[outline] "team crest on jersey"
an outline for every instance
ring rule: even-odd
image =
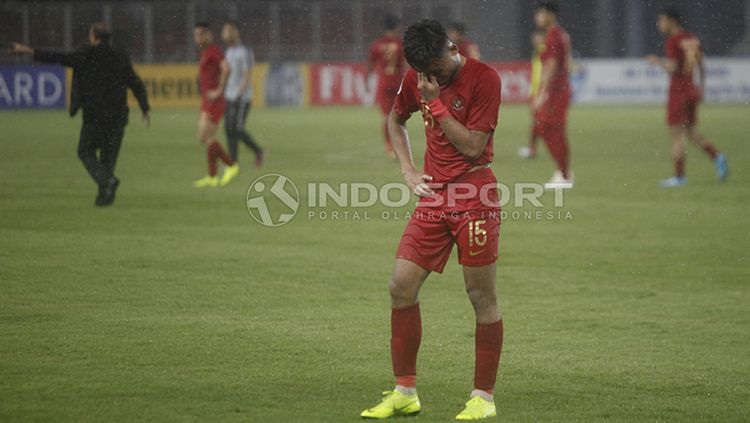
[[[460,95],[456,95],[451,101],[451,106],[453,109],[458,111],[463,109],[465,104],[465,102],[464,98]]]

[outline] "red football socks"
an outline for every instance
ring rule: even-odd
[[[207,148],[208,170],[209,176],[216,176],[217,172],[217,158],[221,160],[228,166],[232,166],[234,162],[217,141],[213,139]]]
[[[569,162],[569,149],[565,132],[565,128],[560,126],[554,126],[550,125],[542,131],[542,136],[549,149],[551,155],[555,161],[559,170],[565,179],[569,178],[568,170]]]
[[[396,376],[396,384],[409,388],[416,387],[416,362],[422,334],[421,320],[419,303],[407,307],[398,309],[392,309],[391,318],[391,355],[394,375]]]
[[[217,175],[216,153],[216,149],[214,148],[215,142],[210,143],[207,148],[208,172],[209,176],[213,177]]]
[[[684,177],[685,167],[685,158],[681,158],[674,161],[675,171],[675,176],[679,178],[680,178]]]
[[[216,140],[213,140],[208,148],[214,148],[216,157],[217,157],[228,166],[233,166],[234,162],[231,157],[230,157]]]
[[[494,390],[502,347],[503,337],[503,322],[500,320],[494,323],[486,324],[477,323],[476,328],[475,341],[476,345],[474,387],[479,390],[492,394]]]
[[[719,153],[718,151],[712,143],[707,140],[706,140],[703,145],[703,150],[713,159],[717,158],[716,157]]]

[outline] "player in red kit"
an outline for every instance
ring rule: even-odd
[[[377,77],[376,97],[375,101],[386,119],[391,109],[406,68],[401,37],[398,30],[399,26],[399,21],[396,17],[388,15],[383,23],[385,31],[382,36],[371,43],[369,50],[367,65],[368,76],[374,72]],[[387,122],[384,118],[384,133],[386,153],[392,159],[396,159],[387,127]]]
[[[497,72],[478,61],[462,56],[438,21],[424,20],[409,27],[404,36],[405,57],[412,68],[407,72],[388,118],[388,126],[406,183],[420,199],[405,229],[396,253],[395,267],[389,286],[391,301],[391,355],[396,387],[377,405],[362,412],[361,417],[381,419],[399,415],[414,415],[422,410],[416,390],[416,361],[421,339],[421,319],[418,292],[431,272],[442,272],[455,243],[458,248],[458,261],[463,267],[465,287],[475,312],[475,357],[474,388],[464,410],[457,416],[457,420],[475,420],[496,415],[493,393],[499,364],[503,335],[503,324],[498,306],[495,287],[500,215],[496,179],[490,167],[493,157],[493,136],[498,120],[501,84]],[[417,169],[413,161],[406,122],[414,112],[420,112],[424,122],[427,142],[423,170]]]
[[[201,108],[198,133],[200,141],[206,146],[208,163],[208,175],[194,182],[194,186],[199,188],[208,187],[224,186],[234,178],[239,172],[239,167],[224,150],[216,139],[216,133],[220,122],[225,112],[226,104],[223,94],[229,70],[222,51],[218,45],[214,43],[214,37],[207,23],[198,23],[194,29],[194,39],[197,45],[201,49],[200,62],[199,85],[201,96]],[[217,175],[217,162],[219,158],[227,166],[220,180]]]
[[[705,71],[699,38],[682,28],[679,12],[673,9],[665,9],[659,14],[657,24],[660,31],[668,37],[666,44],[666,60],[652,55],[647,58],[650,62],[661,67],[671,75],[669,91],[667,120],[672,140],[672,154],[675,170],[675,176],[659,181],[662,187],[676,187],[684,185],[687,181],[685,174],[685,137],[689,138],[697,146],[707,153],[714,163],[718,179],[721,183],[727,178],[729,171],[726,157],[717,150],[712,143],[696,130],[698,104],[702,99],[705,82]],[[699,73],[700,85],[695,84],[693,74],[695,68]]]
[[[456,44],[460,52],[463,56],[477,60],[481,59],[480,47],[466,35],[466,27],[463,23],[455,22],[448,26],[447,33],[450,40]]]
[[[570,38],[567,33],[558,23],[557,19],[559,12],[557,4],[552,2],[541,2],[536,7],[534,17],[537,28],[545,32],[544,49],[540,56],[542,63],[542,72],[540,84],[537,95],[532,102],[532,106],[539,125],[539,134],[544,140],[558,168],[549,182],[544,185],[546,189],[572,188],[574,181],[574,177],[570,167],[570,152],[567,136],[567,122],[568,110],[571,97],[571,89],[569,79],[569,69],[571,61],[571,47]]]

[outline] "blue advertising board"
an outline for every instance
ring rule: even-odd
[[[38,66],[0,66],[0,109],[57,109],[64,108],[66,104],[66,96],[65,71],[64,67],[55,65],[42,65]]]

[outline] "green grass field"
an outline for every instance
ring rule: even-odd
[[[379,400],[381,390],[391,388],[388,281],[404,220],[382,219],[373,206],[370,220],[308,218],[304,210],[288,225],[271,229],[254,222],[244,205],[248,184],[262,173],[281,172],[301,187],[311,182],[400,182],[399,169],[383,157],[376,111],[368,109],[254,110],[249,126],[268,151],[264,169],[251,168],[249,150],[240,152],[244,167],[240,178],[224,189],[195,190],[190,181],[204,175],[205,157],[194,136],[196,111],[154,111],[152,128],[146,130],[133,112],[118,167],[122,183],[114,208],[93,208],[95,188],[75,155],[79,123],[62,112],[0,112],[0,421],[163,421],[356,422],[360,411]],[[570,130],[577,185],[564,199],[572,219],[508,219],[502,226],[498,282],[507,332],[496,396],[500,421],[722,421],[750,420],[750,231],[747,208],[750,203],[750,160],[748,107],[706,106],[701,113],[701,127],[729,157],[733,174],[725,185],[716,184],[712,165],[703,153],[691,147],[687,168],[690,185],[676,190],[661,190],[655,183],[672,172],[661,107],[574,107]],[[454,255],[443,275],[432,275],[421,295],[424,332],[419,364],[420,395],[425,409],[417,421],[451,421],[472,389],[474,321]],[[526,140],[528,113],[524,107],[502,107],[493,168],[503,183],[546,181],[554,168],[546,152],[532,162],[516,158],[516,150]],[[424,137],[417,118],[410,124],[420,163]]]

